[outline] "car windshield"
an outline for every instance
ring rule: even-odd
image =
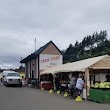
[[[15,73],[8,73],[7,77],[8,76],[21,76],[19,74]]]

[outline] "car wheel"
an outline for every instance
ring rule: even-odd
[[[3,81],[1,77],[1,83]]]
[[[22,87],[22,84],[18,85],[21,87]]]
[[[10,87],[9,86],[6,82],[6,85],[5,83],[6,87]]]

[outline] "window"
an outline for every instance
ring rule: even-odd
[[[19,74],[15,73],[8,73],[7,76],[21,76]]]

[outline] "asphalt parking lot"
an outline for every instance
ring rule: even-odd
[[[66,99],[62,96],[64,95],[58,95],[55,93],[51,94],[50,95],[48,91],[42,91],[40,90],[27,87],[19,88],[21,87],[6,87],[1,84],[0,85],[0,110],[110,110],[110,104],[101,104],[93,102],[88,101],[76,102],[75,100],[68,98]]]

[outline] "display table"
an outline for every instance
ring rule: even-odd
[[[69,83],[65,84],[67,83],[62,83],[61,86],[61,91],[66,91],[64,90],[69,89],[67,88],[71,85]]]
[[[41,81],[40,86],[40,87],[45,89],[46,90],[50,90],[53,86],[51,81]]]
[[[110,103],[110,88],[105,88],[107,89],[103,88],[102,89],[96,88],[98,89],[95,88],[91,88],[90,91],[90,97],[89,95],[90,100],[101,103]]]
[[[60,85],[63,87],[64,87],[68,86],[69,88],[70,84],[66,84],[64,83]]]

